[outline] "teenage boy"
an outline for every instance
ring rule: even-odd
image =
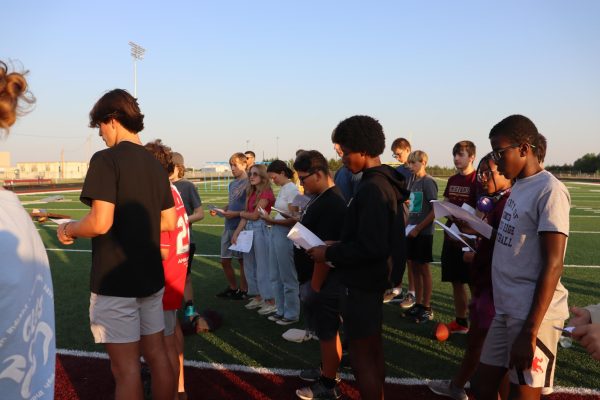
[[[239,252],[230,250],[232,236],[239,224],[240,220],[240,212],[245,209],[246,191],[248,185],[247,168],[247,157],[242,153],[235,153],[230,158],[229,162],[232,173],[235,179],[229,184],[228,191],[229,200],[227,205],[223,208],[224,212],[220,215],[225,216],[224,229],[221,239],[221,263],[228,285],[223,291],[216,294],[217,297],[235,299],[246,299],[247,289],[247,284],[244,273],[242,256]],[[238,260],[240,267],[240,284],[238,285],[236,281],[235,273],[232,266],[232,257]],[[209,212],[213,216],[217,215],[216,209]]]
[[[542,387],[552,387],[555,366],[557,345],[561,332],[555,327],[562,327],[564,320],[568,318],[567,291],[560,282],[569,228],[570,196],[564,184],[540,166],[534,143],[538,143],[539,133],[532,121],[522,115],[513,115],[506,118],[493,127],[489,135],[493,151],[492,155],[500,172],[508,179],[515,179],[511,194],[506,203],[497,234],[492,259],[492,280],[496,315],[493,320],[483,347],[474,387],[477,399],[496,399],[500,382],[508,372],[511,385],[509,398],[530,399],[540,398]]]
[[[402,283],[406,267],[406,262],[401,262],[392,264],[390,278],[390,282],[393,287],[384,293],[384,302],[399,302],[403,308],[411,308],[415,303],[415,291],[412,272],[410,267],[408,273],[408,291],[403,292],[402,287]],[[392,155],[400,164],[396,169],[404,176],[406,184],[411,179],[412,173],[408,165],[408,157],[411,152],[411,146],[409,141],[404,138],[397,138],[392,143],[391,147]],[[404,212],[405,221],[408,221],[408,207],[405,203]]]
[[[462,245],[457,241],[452,239],[445,232],[441,256],[442,276],[442,282],[448,282],[452,283],[455,315],[455,319],[447,325],[450,333],[466,334],[468,330],[467,310],[468,298],[466,285],[469,284],[469,267],[463,258]],[[476,153],[476,148],[473,142],[465,140],[455,144],[452,151],[454,164],[459,173],[449,177],[444,194],[444,199],[460,207],[466,203],[474,209],[476,205],[478,189],[476,177],[476,171],[473,165]]]
[[[433,319],[433,312],[431,307],[432,279],[429,263],[433,261],[432,255],[433,237],[434,232],[433,221],[435,216],[431,201],[437,199],[438,191],[438,186],[435,180],[425,172],[429,156],[424,152],[418,150],[409,154],[408,163],[413,175],[407,187],[410,191],[409,214],[408,225],[413,227],[407,236],[408,263],[413,275],[413,280],[416,293],[415,300],[415,305],[406,311],[406,315],[417,323],[424,323]]]
[[[185,174],[184,158],[180,153],[172,152],[172,160],[175,168],[169,178],[178,191],[183,202],[188,219],[190,236],[189,254],[186,281],[183,296],[185,307],[184,313],[185,317],[192,318],[197,314],[193,304],[194,297],[191,274],[191,268],[196,248],[193,235],[192,224],[201,220],[204,218],[204,211],[198,191],[193,183],[183,178]]]
[[[303,380],[315,382],[309,387],[301,388],[295,392],[300,399],[336,399],[340,397],[337,381],[337,372],[341,361],[342,349],[339,335],[341,286],[339,280],[338,272],[325,264],[313,262],[304,250],[294,249],[294,259],[301,285],[301,297],[308,325],[315,330],[319,339],[321,354],[321,368],[302,371],[300,376]],[[293,165],[306,192],[312,195],[311,201],[304,207],[300,221],[303,225],[324,241],[338,241],[340,237],[346,209],[346,204],[339,189],[334,185],[329,177],[329,170],[327,161],[323,155],[316,150],[300,152]]]
[[[388,286],[389,261],[405,257],[403,204],[408,196],[402,175],[393,168],[381,164],[380,157],[385,148],[385,138],[382,125],[370,116],[353,116],[339,123],[332,134],[332,143],[338,144],[343,154],[342,161],[353,173],[364,172],[356,194],[348,204],[340,242],[325,246],[314,247],[308,251],[316,262],[332,262],[338,270],[343,287],[341,303],[344,331],[349,340],[349,350],[352,368],[362,398],[366,400],[373,399],[383,399],[385,373],[382,343],[382,308],[383,294]]]
[[[255,159],[256,157],[254,152],[250,150],[248,150],[244,152],[244,154],[246,158],[246,171],[247,173],[250,169],[255,163]]]

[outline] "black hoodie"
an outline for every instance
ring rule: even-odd
[[[326,259],[332,262],[339,271],[342,282],[348,287],[360,289],[371,292],[383,292],[388,286],[388,260],[400,263],[406,260],[405,239],[405,228],[403,212],[403,204],[409,195],[404,178],[398,171],[386,165],[363,169],[363,176],[356,193],[349,202],[341,237],[341,241],[328,247],[326,251]]]

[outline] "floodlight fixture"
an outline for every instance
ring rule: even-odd
[[[133,61],[134,71],[134,97],[138,98],[137,97],[137,61],[143,60],[146,49],[135,43],[129,40],[130,49],[130,53],[132,57]]]

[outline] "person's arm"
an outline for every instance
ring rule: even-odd
[[[510,366],[520,370],[526,370],[530,368],[533,359],[539,327],[548,309],[563,270],[563,263],[566,245],[567,236],[559,232],[540,232],[540,243],[542,259],[542,268],[536,286],[531,307],[526,320],[520,332],[512,346],[510,358]]]
[[[113,224],[115,204],[100,200],[93,200],[90,211],[80,220],[68,222],[60,225],[57,230],[57,237],[62,244],[69,245],[73,243],[75,238],[81,237],[84,238],[92,238],[107,233]]]
[[[415,226],[409,233],[407,237],[409,238],[413,238],[417,237],[422,230],[432,223],[435,218],[435,213],[433,209],[427,214],[427,215],[423,221]]]
[[[242,218],[249,220],[256,221],[261,218],[260,217],[260,213],[258,210],[259,207],[264,209],[268,206],[269,202],[270,201],[266,198],[261,198],[258,202],[257,206],[253,212],[245,211],[241,211],[239,216]]]
[[[231,240],[232,244],[236,244],[237,243],[237,239],[241,231],[244,230],[245,227],[247,223],[247,220],[243,218],[241,218],[237,228],[235,230],[233,234],[232,233],[232,238]]]
[[[572,332],[572,336],[575,340],[579,341],[582,346],[585,347],[588,352],[591,356],[593,358],[600,361],[600,324],[594,323],[576,327],[574,331]]]
[[[202,220],[204,217],[204,213],[203,206],[200,205],[200,206],[194,209],[192,214],[188,216],[188,222],[191,224],[198,221]]]
[[[177,225],[177,215],[174,207],[172,207],[161,211],[160,218],[160,228],[161,232],[172,231],[176,229]]]

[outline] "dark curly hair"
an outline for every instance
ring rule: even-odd
[[[169,176],[174,172],[173,153],[170,147],[167,146],[162,143],[161,139],[157,139],[152,142],[148,142],[144,147],[160,162],[164,169],[168,172]]]
[[[498,136],[505,136],[517,144],[528,143],[531,145],[535,146],[539,139],[539,133],[534,123],[528,118],[522,115],[512,115],[505,118],[494,126],[489,133],[489,138],[491,139]]]
[[[269,164],[267,168],[267,172],[269,172],[279,174],[283,172],[285,176],[289,179],[293,179],[293,172],[284,161],[280,160],[274,160]]]
[[[347,148],[354,152],[363,152],[372,157],[376,157],[383,153],[385,146],[385,136],[381,124],[375,119],[369,116],[360,115],[356,115],[340,122],[333,132],[331,138],[333,143],[338,144]]]
[[[90,120],[89,126],[96,129],[101,123],[105,123],[112,119],[117,120],[126,129],[131,132],[136,134],[144,129],[144,124],[143,122],[144,116],[141,112],[136,98],[135,98],[125,90],[121,89],[115,89],[104,94],[96,103],[90,112],[89,116]]]

